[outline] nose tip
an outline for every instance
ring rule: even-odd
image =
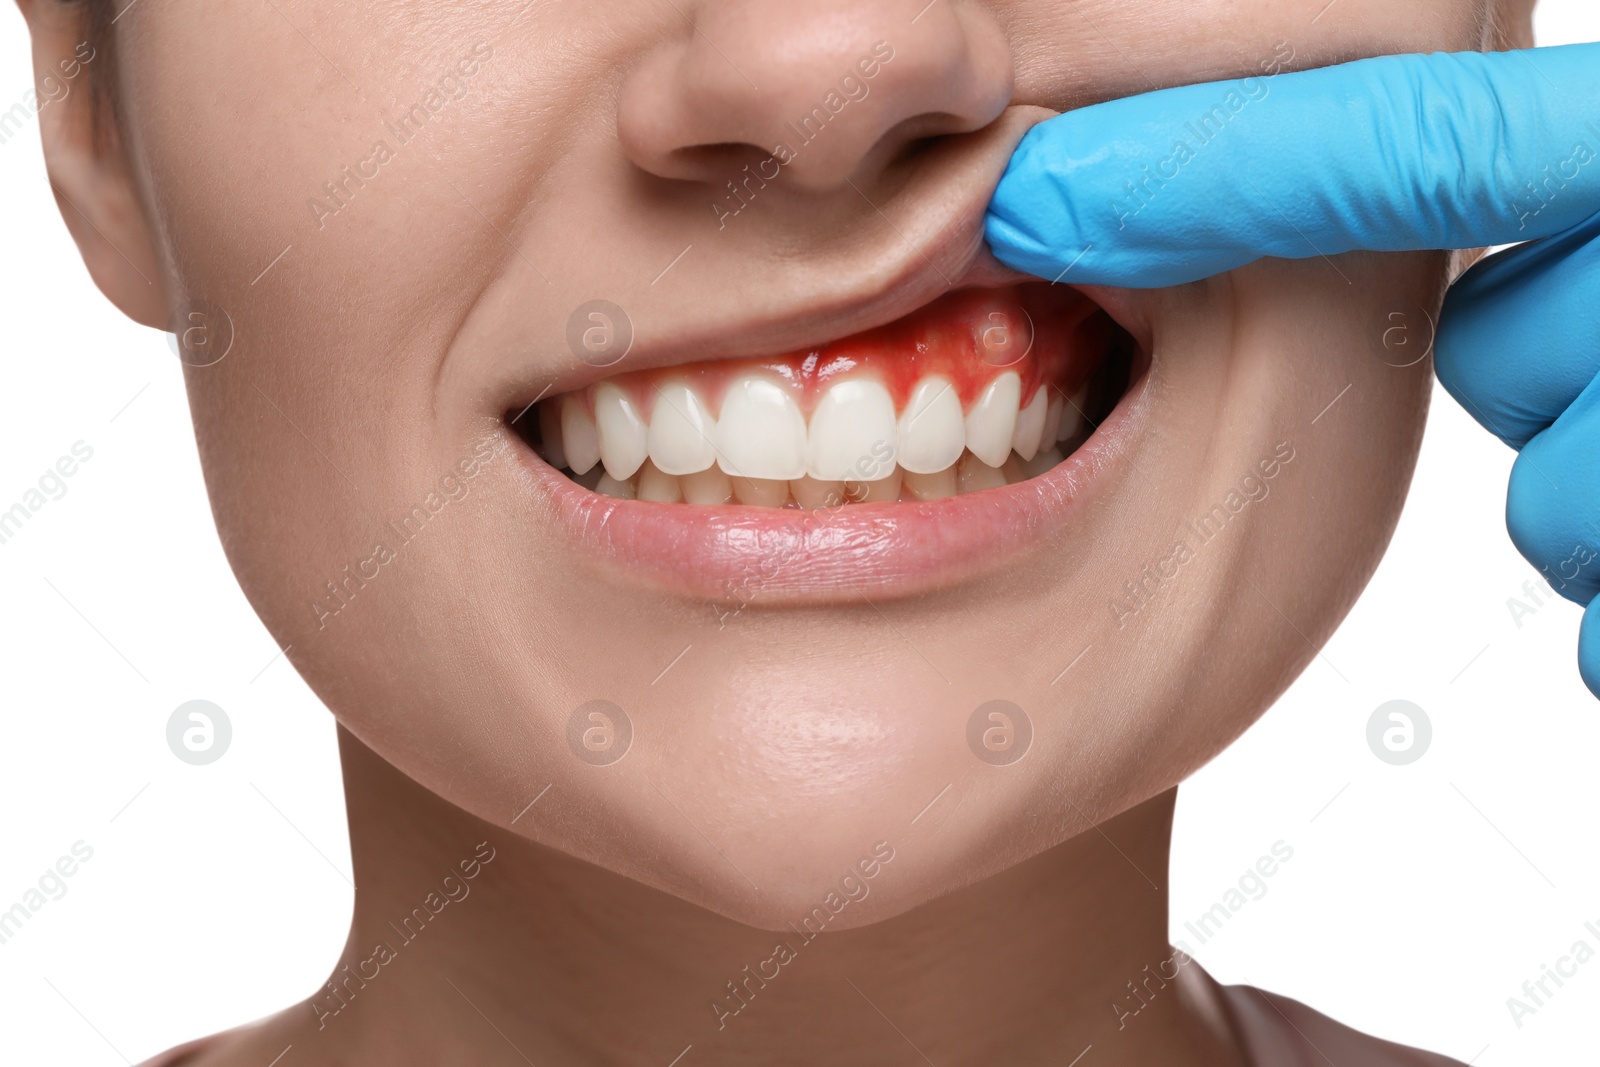
[[[939,0],[917,13],[918,3],[835,0],[709,0],[684,11],[683,34],[653,50],[627,78],[618,108],[618,136],[629,158],[640,168],[658,176],[719,185],[743,174],[739,165],[763,162],[774,177],[779,167],[793,187],[815,191],[838,189],[867,169],[893,160],[911,142],[983,128],[1001,114],[1011,98],[1013,70],[1005,34],[982,7]]]

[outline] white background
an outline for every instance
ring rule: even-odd
[[[0,553],[0,796],[6,828],[0,852],[0,911],[11,906],[80,839],[94,855],[0,952],[0,1063],[115,1066],[268,1013],[308,995],[341,950],[353,899],[332,719],[284,661],[240,594],[218,546],[201,482],[178,367],[164,336],[124,321],[91,285],[49,195],[34,128],[0,145],[0,199],[7,219],[0,251],[0,510],[10,506],[80,439],[94,449],[60,499],[48,503]],[[1359,1028],[1485,1066],[1596,1063],[1600,960],[1589,963],[1519,1028],[1505,1002],[1581,938],[1600,950],[1600,859],[1593,846],[1600,823],[1592,787],[1600,744],[1600,706],[1580,685],[1573,656],[1580,610],[1561,601],[1516,621],[1506,605],[1534,575],[1503,533],[1503,491],[1513,456],[1438,392],[1414,489],[1392,549],[1352,616],[1274,711],[1182,790],[1172,876],[1173,932],[1217,977],[1283,991]],[[176,705],[199,696],[224,706],[236,732],[228,755],[210,768],[183,765],[165,747],[164,724]],[[1417,764],[1389,767],[1367,750],[1364,727],[1373,709],[1393,697],[1416,701],[1433,721],[1433,746]],[[1281,839],[1294,855],[1205,946],[1187,928]],[[14,5],[0,3],[0,111],[21,99],[30,82],[26,33]],[[1538,20],[1541,44],[1600,39],[1594,0],[1544,0]]]

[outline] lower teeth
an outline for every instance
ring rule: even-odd
[[[652,502],[712,505],[735,503],[751,506],[811,509],[874,502],[936,500],[1021,482],[1039,476],[1065,460],[1061,446],[1040,453],[1027,462],[1014,452],[1000,468],[989,466],[967,451],[956,464],[939,472],[920,474],[905,471],[897,465],[890,476],[873,482],[824,482],[809,478],[787,481],[730,476],[717,467],[682,477],[665,475],[647,460],[636,475],[626,480],[613,479],[598,465],[582,476],[563,469],[568,478],[595,492],[615,498]],[[1080,441],[1060,443],[1070,452]]]

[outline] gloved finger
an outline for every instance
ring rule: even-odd
[[[1515,52],[1387,56],[1318,69],[1161,90],[1068,112],[1032,128],[1015,153],[990,205],[985,234],[997,258],[1016,269],[1053,280],[1132,287],[1172,286],[1226,271],[1265,256],[1305,258],[1359,249],[1388,251],[1489,246],[1551,235],[1570,228],[1600,210],[1600,47],[1586,44]]]
[[[1508,531],[1515,546],[1540,572],[1559,595],[1586,606],[1600,593],[1600,446],[1600,382],[1592,381],[1552,424],[1529,441],[1514,464],[1508,490],[1506,515]]]
[[[1591,692],[1600,697],[1600,599],[1591,602],[1585,611],[1579,631],[1578,656],[1580,675]]]
[[[1448,291],[1436,341],[1435,366],[1440,382],[1482,425],[1518,450],[1557,419],[1600,373],[1600,213],[1580,226],[1559,236],[1509,249],[1474,266]],[[1592,447],[1600,448],[1600,438],[1591,438]]]

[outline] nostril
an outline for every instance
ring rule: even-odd
[[[680,147],[669,152],[659,168],[663,176],[702,181],[715,185],[738,176],[745,166],[754,167],[771,155],[750,143],[723,142]]]
[[[909,155],[929,143],[943,137],[973,132],[986,126],[993,117],[986,114],[982,117],[963,116],[948,112],[929,112],[912,116],[903,120],[891,129],[882,139],[885,143],[903,147],[905,155]]]
[[[810,192],[844,190],[871,169],[897,162],[927,140],[978,130],[993,121],[1010,102],[1013,74],[1009,40],[998,22],[981,5],[939,5],[908,27],[898,10],[899,0],[708,0],[695,5],[694,25],[657,46],[630,70],[617,103],[617,135],[629,159],[644,172],[671,179],[703,182],[719,190],[768,162],[766,181],[781,164],[788,184]]]

